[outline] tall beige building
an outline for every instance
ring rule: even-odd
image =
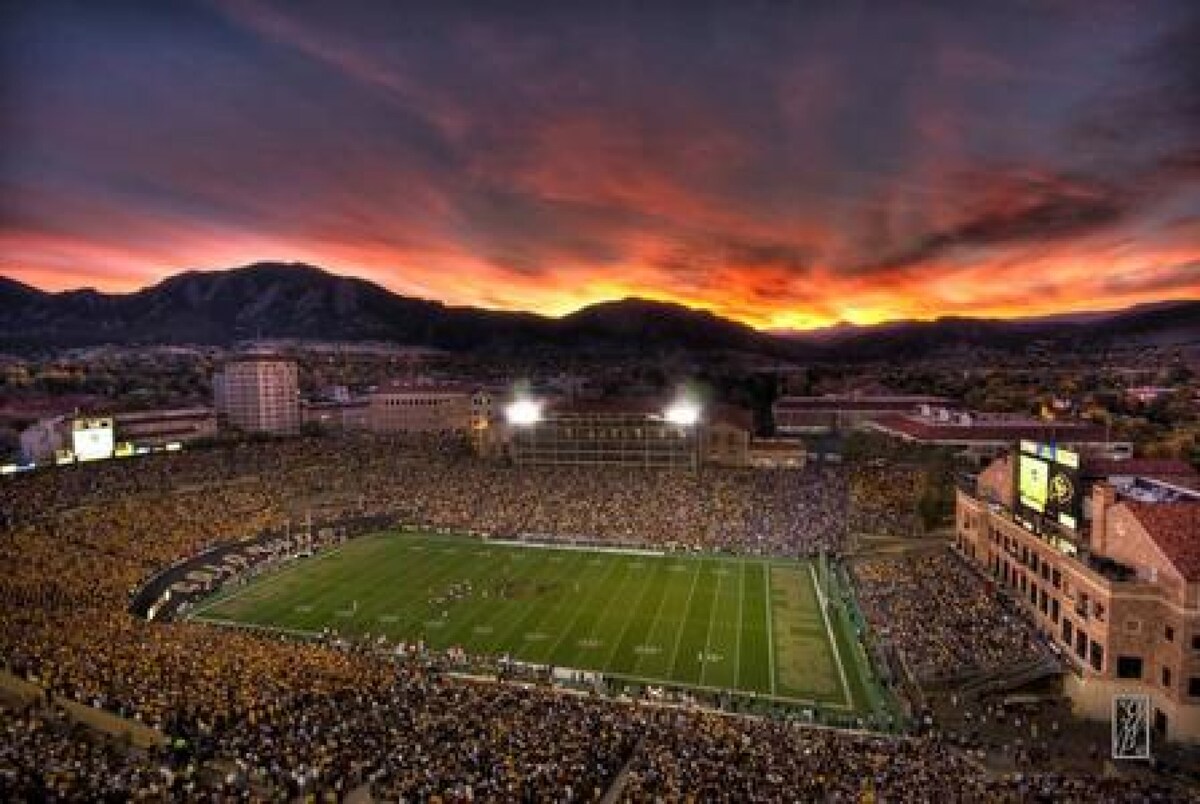
[[[287,434],[299,432],[301,422],[299,400],[297,366],[295,362],[275,355],[253,354],[230,359],[214,377],[214,402],[219,415],[227,425],[248,432]]]

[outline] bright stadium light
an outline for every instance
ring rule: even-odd
[[[698,405],[692,402],[686,401],[682,401],[672,404],[665,412],[665,420],[676,425],[687,427],[696,425],[700,419],[700,409]]]
[[[541,405],[534,400],[527,398],[519,398],[508,405],[505,411],[506,419],[511,426],[527,426],[535,424],[541,419]]]

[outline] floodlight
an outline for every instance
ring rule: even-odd
[[[505,411],[506,418],[509,424],[515,426],[530,426],[541,420],[541,405],[534,400],[527,398],[519,398],[508,405]]]
[[[672,404],[664,413],[666,421],[676,425],[688,427],[696,425],[700,419],[700,407],[694,403],[686,401],[683,401]]]

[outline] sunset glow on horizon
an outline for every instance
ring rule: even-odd
[[[302,262],[375,282],[395,292],[454,304],[562,315],[593,303],[632,296],[681,303],[769,330],[953,316],[1014,317],[1103,309],[1200,296],[1200,16],[1184,2],[1067,4],[1025,9],[812,9],[713,3],[658,7],[487,5],[449,9],[387,4],[277,4],[231,0],[109,8],[32,3],[2,11],[6,90],[0,122],[0,274],[46,290],[134,291],[186,270],[219,270],[261,261]]]

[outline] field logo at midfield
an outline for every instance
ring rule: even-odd
[[[1117,694],[1113,699],[1112,736],[1112,755],[1114,759],[1150,759],[1150,697],[1144,694]]]

